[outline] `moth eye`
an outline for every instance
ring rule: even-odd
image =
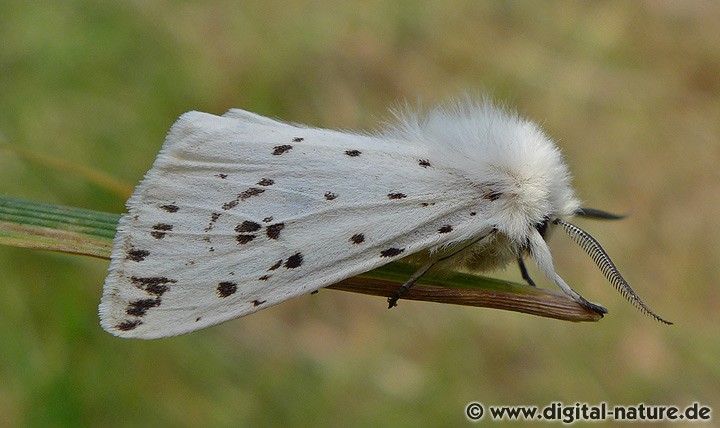
[[[538,231],[541,236],[541,237],[545,238],[546,233],[548,228],[548,225],[550,220],[548,216],[545,216],[543,220],[535,225],[536,230]]]

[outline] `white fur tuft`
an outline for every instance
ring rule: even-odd
[[[526,245],[528,238],[528,233],[547,217],[570,217],[580,207],[570,184],[570,174],[559,150],[549,137],[532,122],[521,118],[515,113],[496,106],[486,98],[476,100],[466,97],[452,103],[438,107],[427,112],[414,112],[407,108],[401,111],[393,111],[398,122],[386,130],[383,135],[401,140],[420,141],[428,145],[434,159],[442,163],[444,167],[458,170],[465,180],[454,185],[486,187],[503,195],[486,215],[493,220],[498,231],[507,236],[516,247]]]

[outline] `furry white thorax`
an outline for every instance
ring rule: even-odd
[[[537,260],[540,256],[530,245],[532,235],[537,233],[536,228],[547,219],[565,218],[573,215],[580,206],[570,183],[571,177],[560,152],[552,140],[534,123],[520,117],[515,113],[496,106],[486,99],[478,101],[466,98],[448,105],[437,107],[426,113],[413,111],[408,108],[394,112],[397,122],[389,126],[384,135],[396,139],[427,144],[434,163],[456,170],[464,179],[465,183],[446,183],[447,186],[469,186],[478,189],[478,199],[493,194],[495,199],[482,215],[495,230],[490,236],[469,247],[447,261],[445,265],[461,265],[474,270],[487,270],[503,266],[529,251],[539,265],[552,266],[552,260]],[[443,248],[432,248],[433,253]],[[464,243],[456,242],[459,247]]]

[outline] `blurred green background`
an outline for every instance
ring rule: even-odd
[[[627,304],[572,241],[558,232],[551,242],[558,270],[584,296],[608,307],[611,313],[599,323],[576,324],[499,311],[404,301],[390,312],[382,299],[328,290],[299,298],[239,320],[185,336],[149,342],[118,339],[100,330],[96,314],[107,261],[0,246],[0,426],[369,426],[464,426],[464,405],[475,400],[487,405],[573,403],[709,405],[720,413],[720,241],[717,212],[720,201],[720,3],[711,1],[570,2],[380,1],[350,2],[314,1],[133,1],[0,2],[0,169],[0,194],[121,213],[125,197],[83,176],[7,149],[9,145],[71,165],[97,170],[133,186],[150,167],[168,129],[180,113],[193,109],[219,114],[232,107],[322,127],[372,130],[390,107],[404,100],[433,104],[465,91],[489,93],[539,122],[558,141],[575,176],[575,187],[587,205],[633,215],[618,223],[578,222],[599,238],[641,297],[659,314],[677,323],[669,328],[655,322]],[[519,274],[511,269],[495,275],[519,280]]]

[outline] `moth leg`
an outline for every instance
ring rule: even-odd
[[[569,286],[560,276],[555,273],[554,278],[555,282],[562,290],[564,292],[574,300],[579,303],[583,306],[593,311],[602,315],[608,313],[608,310],[602,306],[591,302],[587,300]]]
[[[488,236],[488,234],[494,233],[496,229],[492,229],[487,233],[472,241],[462,246],[458,249],[450,253],[428,263],[415,272],[411,278],[401,286],[398,289],[395,294],[387,299],[388,303],[388,309],[397,306],[397,302],[403,294],[407,293],[410,287],[419,279],[434,265],[439,262],[454,256]]]
[[[579,303],[588,309],[601,315],[608,313],[608,310],[604,307],[600,305],[591,302],[587,300],[580,295],[576,293],[577,296],[570,296]]]
[[[518,265],[523,279],[531,286],[536,287],[535,283],[530,276],[525,265],[522,257],[518,257],[517,262],[518,260]]]
[[[405,294],[413,284],[429,270],[437,261],[433,261],[425,265],[415,272],[411,278],[401,286],[398,289],[393,296],[387,299],[388,303],[388,309],[392,308],[397,306],[397,302],[401,296]]]

